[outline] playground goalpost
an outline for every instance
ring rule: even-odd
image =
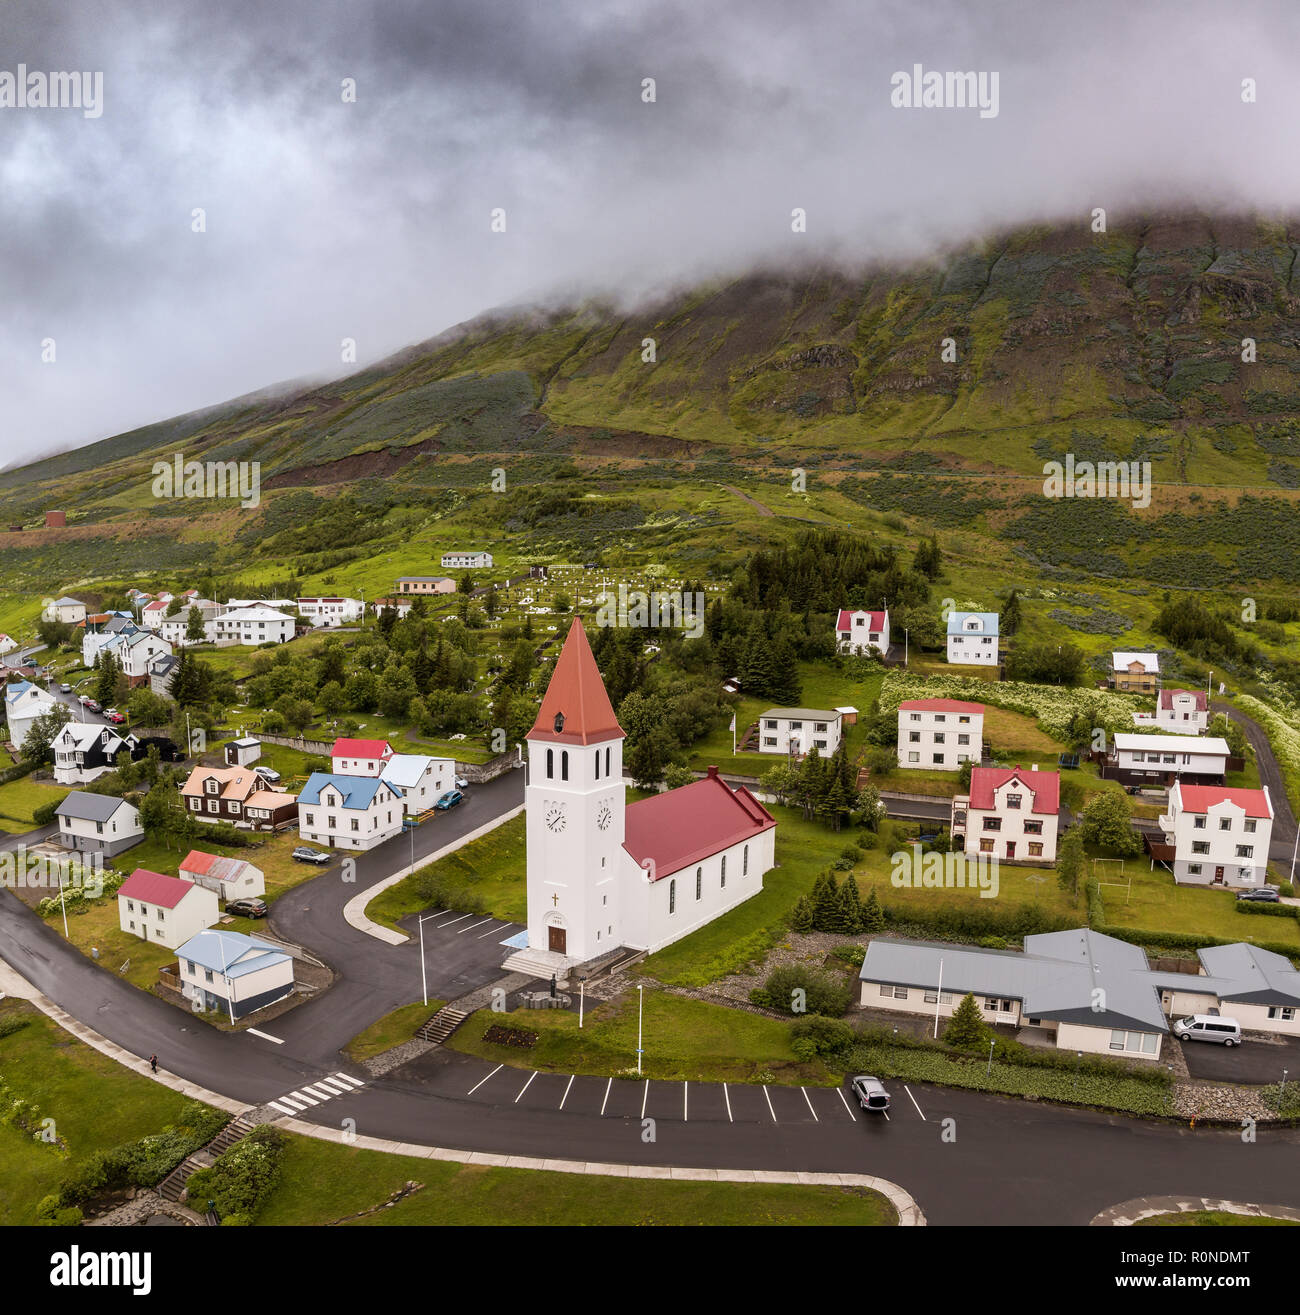
[[[1114,886],[1126,889],[1126,903],[1130,902],[1131,896],[1132,875],[1126,873],[1126,859],[1120,858],[1094,858],[1092,861],[1094,878],[1099,886]],[[1114,865],[1118,864],[1118,880],[1104,880],[1105,875],[1115,869],[1102,867],[1099,875],[1099,865]]]

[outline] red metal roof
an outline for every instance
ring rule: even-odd
[[[887,613],[883,611],[870,611],[865,613],[868,617],[868,629],[877,630],[883,630]],[[841,609],[838,614],[837,623],[837,629],[843,631],[852,629],[851,619],[855,612],[851,609]]]
[[[930,698],[926,699],[900,701],[899,708],[904,710],[949,712],[984,715],[985,709],[983,704],[940,698]]]
[[[1247,817],[1270,819],[1274,816],[1268,795],[1263,789],[1234,788],[1190,785],[1178,782],[1175,788],[1179,790],[1184,811],[1195,813],[1206,813],[1210,807],[1225,801],[1230,802],[1243,809]]]
[[[394,753],[387,740],[339,738],[335,741],[331,753],[332,757],[364,759],[378,759],[389,757]]]
[[[1199,712],[1206,711],[1208,707],[1208,700],[1205,691],[1194,691],[1167,689],[1160,692],[1160,706],[1165,709],[1172,709],[1174,695],[1190,695],[1195,701],[1195,709]]]
[[[1031,812],[1056,816],[1059,810],[1060,774],[1053,771],[1027,771],[1021,768],[989,768],[977,767],[972,769],[970,789],[970,806],[975,809],[992,810],[995,806],[994,792],[1010,781],[1015,780],[1035,797]]]
[[[150,904],[173,909],[195,886],[190,882],[154,872],[150,870],[140,868],[135,870],[119,888],[118,894]]]
[[[528,739],[565,744],[587,744],[624,737],[593,655],[580,617],[574,616]],[[557,716],[563,718],[562,728],[557,730]]]
[[[641,867],[652,862],[652,880],[658,880],[776,826],[775,819],[744,786],[734,791],[718,776],[716,767],[709,767],[709,774],[696,782],[632,803],[626,808],[624,848]]]

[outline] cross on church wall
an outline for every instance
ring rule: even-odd
[[[558,894],[553,894],[552,898],[553,900],[553,905],[558,905],[558,901],[559,899]]]

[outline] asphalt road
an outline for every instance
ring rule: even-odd
[[[1268,787],[1275,814],[1270,846],[1270,859],[1284,865],[1284,871],[1289,872],[1297,826],[1280,767],[1263,728],[1245,713],[1225,702],[1211,702],[1212,713],[1222,712],[1240,726],[1255,752],[1261,783]]]

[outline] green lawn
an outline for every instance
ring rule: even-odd
[[[1263,1226],[1300,1226],[1300,1221],[1263,1216],[1234,1214],[1222,1211],[1189,1211],[1150,1216],[1135,1222],[1134,1226],[1147,1227]]]
[[[479,1226],[542,1225],[595,1226],[780,1225],[895,1226],[898,1216],[885,1198],[868,1190],[784,1185],[712,1183],[623,1178],[484,1167],[391,1155],[290,1135],[283,1160],[281,1182],[256,1222],[260,1225],[285,1226],[317,1225],[339,1221],[379,1204],[411,1180],[424,1187],[390,1209],[381,1210],[357,1222],[385,1226]]]
[[[760,1080],[796,1085],[834,1085],[838,1080],[820,1063],[800,1064],[790,1047],[790,1025],[782,1021],[668,993],[650,986],[644,992],[642,1073],[647,1077],[668,1080],[751,1082]],[[505,1015],[486,1010],[475,1013],[447,1042],[449,1047],[500,1063],[552,1072],[622,1077],[635,1076],[638,1021],[638,992],[632,989],[615,1001],[587,1011],[581,1030],[576,1012],[521,1009]],[[531,1049],[485,1041],[484,1032],[504,1020],[538,1034],[537,1043]]]
[[[0,1001],[0,1019],[19,1016],[31,1019],[23,1029],[0,1040],[0,1080],[20,1098],[35,1103],[41,1117],[54,1118],[54,1132],[68,1145],[66,1154],[57,1147],[37,1141],[16,1126],[0,1121],[0,1225],[31,1225],[37,1204],[75,1165],[89,1154],[154,1133],[179,1117],[187,1101],[182,1095],[128,1070],[75,1039],[24,1001]]]
[[[355,1061],[361,1062],[411,1040],[418,1029],[447,1002],[431,998],[427,1006],[423,1001],[399,1007],[377,1020],[347,1043],[343,1050]]]
[[[15,834],[32,830],[36,826],[32,811],[48,802],[60,803],[73,787],[38,783],[30,777],[24,777],[0,786],[0,831]]]

